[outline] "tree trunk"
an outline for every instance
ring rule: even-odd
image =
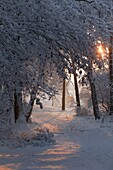
[[[110,85],[110,95],[109,108],[109,114],[112,115],[113,115],[113,37],[110,37],[110,42],[109,55],[109,71]]]
[[[14,112],[15,122],[15,124],[19,116],[19,108],[17,100],[17,95],[15,91],[14,94]]]
[[[63,85],[62,96],[62,110],[65,110],[65,78],[63,81]]]
[[[15,124],[17,120],[18,120],[19,116],[24,115],[23,105],[22,100],[22,92],[17,92],[15,89],[14,96],[14,110],[15,120]]]
[[[37,91],[34,87],[32,91],[33,92],[31,92],[29,104],[28,104],[30,107],[27,113],[26,114],[26,119],[27,123],[28,123],[30,116],[31,116],[34,104],[34,100],[36,99],[36,93]]]
[[[74,80],[74,87],[75,91],[76,103],[78,107],[82,106],[80,104],[80,100],[79,91],[77,79],[76,70],[76,66],[75,68],[73,57],[71,57],[73,70]]]
[[[77,106],[81,107],[79,106],[82,106],[80,104],[80,100],[79,93],[78,84],[77,80],[76,71],[73,73],[74,77],[74,81],[75,93]]]
[[[94,82],[92,73],[92,69],[90,67],[90,70],[88,76],[90,84],[91,90],[91,96],[92,100],[93,110],[95,118],[95,120],[98,119],[100,119],[99,109],[98,104],[97,98],[96,91],[95,83]]]

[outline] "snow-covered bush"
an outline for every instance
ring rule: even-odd
[[[8,130],[4,129],[0,130],[0,137],[1,135],[0,142],[0,146],[5,146],[11,148],[25,147],[29,145],[30,146],[39,147],[53,144],[55,143],[54,134],[48,131],[50,130],[46,129],[38,128],[36,129],[35,129],[31,131],[30,130],[24,131],[25,130],[21,131],[17,131],[10,129],[6,129]]]

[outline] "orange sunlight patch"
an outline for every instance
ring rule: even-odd
[[[54,161],[52,162],[57,161],[61,161],[66,159],[66,157],[64,156],[57,156],[59,157],[46,158],[38,158],[38,160],[43,161]]]
[[[37,170],[39,169],[42,170],[40,169],[45,170],[43,169],[47,170],[45,169],[56,170],[62,170],[66,167],[58,165],[57,165],[48,165],[44,166],[34,166],[33,165],[32,170],[37,168]]]
[[[17,170],[20,166],[20,162],[19,164],[15,163],[17,164],[12,164],[0,165],[0,170]]]
[[[42,155],[62,155],[60,156],[64,155],[68,155],[77,153],[80,148],[80,145],[79,144],[75,144],[71,142],[66,142],[68,143],[64,143],[60,145],[59,144],[56,148],[52,149],[49,149],[41,154]]]

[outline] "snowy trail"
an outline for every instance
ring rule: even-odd
[[[13,150],[5,148],[0,148],[0,170],[58,170],[113,170],[113,160],[112,162],[113,154],[113,125],[107,122],[101,123],[100,121],[96,121],[91,117],[76,117],[74,112],[68,111],[63,112],[53,109],[47,108],[43,110],[43,112],[35,107],[34,110],[35,124],[31,124],[32,128],[37,127],[37,124],[43,127],[47,127],[51,131],[55,133],[56,145],[47,146],[42,148],[34,148],[30,146],[26,148],[20,148]]]

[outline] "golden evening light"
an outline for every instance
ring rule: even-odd
[[[103,54],[103,49],[101,44],[99,47],[98,45],[98,51],[99,53]]]
[[[106,58],[109,53],[109,49],[103,42],[99,41],[97,41],[96,48],[98,58],[104,59],[105,58]]]

